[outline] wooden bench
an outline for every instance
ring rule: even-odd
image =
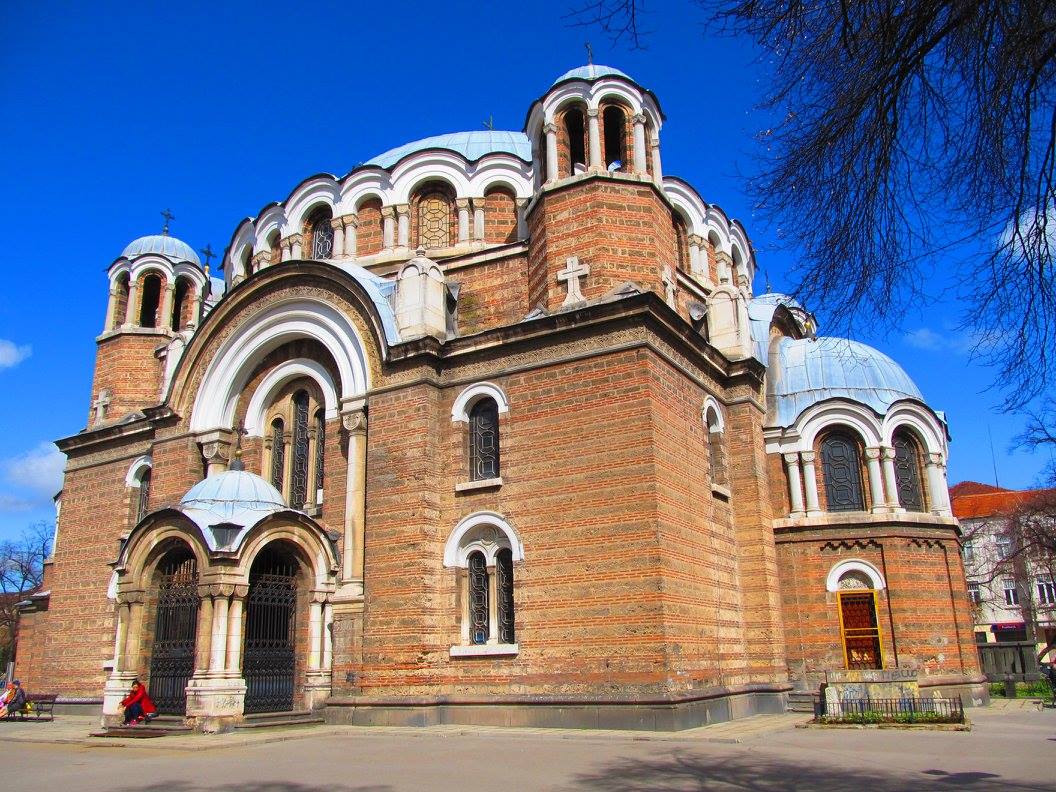
[[[51,722],[54,718],[54,708],[57,698],[56,694],[27,694],[26,699],[27,707],[15,712],[9,712],[7,716],[8,721],[17,718],[21,720],[26,720],[28,716],[35,716],[36,721],[45,718]]]

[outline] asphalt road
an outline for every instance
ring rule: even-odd
[[[281,742],[199,751],[154,748],[146,740],[134,746],[119,746],[103,739],[90,745],[7,743],[0,790],[58,790],[62,792],[141,792],[146,789],[184,792],[368,792],[504,790],[669,792],[688,790],[891,792],[910,790],[1056,790],[1056,709],[1040,712],[971,712],[975,727],[971,733],[781,729],[734,745],[687,739],[645,741],[617,735],[487,731],[467,734],[354,732],[305,737]]]

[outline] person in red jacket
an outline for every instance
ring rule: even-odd
[[[124,721],[126,725],[135,725],[151,719],[156,716],[156,708],[145,687],[139,680],[135,679],[132,684],[129,695],[122,700],[121,705],[124,709]]]

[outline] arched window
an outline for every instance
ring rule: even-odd
[[[148,466],[140,476],[139,480],[136,523],[140,521],[145,517],[148,512],[152,477],[152,470]]]
[[[157,328],[162,282],[160,276],[151,272],[143,278],[141,289],[140,314],[140,326],[146,328]]]
[[[860,455],[858,445],[854,437],[844,431],[834,431],[825,436],[821,444],[821,457],[824,475],[828,511],[861,511],[865,508],[862,485]]]
[[[418,199],[417,223],[418,227],[418,246],[428,249],[442,248],[450,246],[451,207],[448,194],[443,189],[435,188],[423,193]]]
[[[129,273],[125,272],[119,275],[116,282],[116,288],[115,304],[112,319],[112,323],[110,329],[116,329],[125,323],[128,306],[130,287],[130,278]]]
[[[894,464],[899,505],[909,511],[920,512],[924,511],[924,501],[921,475],[919,446],[910,433],[904,430],[897,430],[892,440],[895,453]]]
[[[181,331],[184,327],[184,319],[185,305],[188,299],[189,287],[188,281],[184,278],[179,278],[176,282],[173,299],[172,311],[170,319],[171,328],[175,331]]]
[[[302,390],[296,393],[293,398],[293,462],[291,474],[290,505],[294,508],[299,509],[303,508],[308,498],[309,436],[309,398],[306,391]]]
[[[312,259],[328,259],[332,257],[334,241],[334,230],[332,224],[332,211],[327,207],[321,207],[312,213],[309,220],[309,232],[311,236]]]
[[[323,500],[325,448],[325,416],[323,410],[317,410],[315,416],[315,476],[314,487],[316,491],[315,502],[321,504]]]
[[[244,251],[242,257],[242,265],[244,274],[247,278],[253,274],[253,250],[251,246],[247,246]]]
[[[505,548],[496,553],[496,594],[497,602],[496,611],[499,642],[503,644],[515,644],[514,613],[513,586],[513,571],[512,550]]]
[[[568,148],[569,164],[569,175],[573,175],[584,171],[586,167],[584,116],[581,110],[573,108],[565,112],[564,119],[564,124]]]
[[[273,486],[281,492],[283,488],[283,483],[285,463],[285,435],[283,421],[279,418],[275,418],[271,425],[271,464],[270,479]]]
[[[621,107],[615,106],[608,106],[603,113],[605,164],[609,172],[624,170],[626,131],[625,115]]]
[[[486,644],[490,636],[489,587],[486,559],[483,553],[479,551],[475,551],[468,556],[468,580],[469,628],[471,643],[477,645]]]
[[[275,230],[268,236],[268,244],[270,251],[270,264],[277,264],[281,262],[281,238],[279,230]]]
[[[469,440],[470,480],[477,481],[498,478],[500,474],[499,459],[499,440],[498,407],[494,399],[486,397],[478,400],[471,409],[469,416]]]
[[[705,411],[705,427],[708,434],[707,438],[712,481],[715,485],[726,486],[728,482],[726,453],[724,439],[724,426],[721,415],[714,404],[709,404]]]

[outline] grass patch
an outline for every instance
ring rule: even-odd
[[[1018,682],[1015,684],[1016,698],[1048,698],[1052,696],[1052,689],[1049,683],[1043,679],[1028,683]],[[989,683],[989,690],[991,697],[1005,697],[1005,685],[1002,683]]]

